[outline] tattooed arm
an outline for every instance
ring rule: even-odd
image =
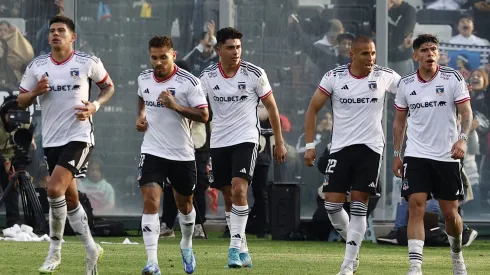
[[[457,108],[458,114],[462,115],[461,116],[461,133],[468,135],[471,129],[473,120],[472,108],[471,107],[469,99],[468,101],[462,102],[464,103],[457,104]]]

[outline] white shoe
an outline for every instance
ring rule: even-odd
[[[60,251],[59,251],[52,253],[50,251],[43,264],[38,270],[40,274],[50,274],[54,273],[58,270],[61,263],[61,255]]]
[[[464,261],[458,260],[453,260],[453,275],[467,275],[467,272],[466,267]]]
[[[338,275],[353,275],[354,271],[349,267],[342,267],[339,273],[336,274]]]
[[[354,274],[357,270],[359,266],[359,253],[353,263],[353,272]]]
[[[166,223],[163,222],[160,227],[160,237],[173,238],[175,237],[175,233],[173,229],[167,227]]]
[[[86,275],[97,275],[98,273],[97,265],[98,261],[102,258],[103,252],[104,251],[102,247],[98,244],[96,244],[97,248],[97,254],[92,257],[86,257]]]
[[[195,225],[193,237],[196,238],[201,239],[205,238],[204,230],[203,229],[201,224],[196,224],[198,225]]]
[[[406,275],[423,275],[422,271],[420,266],[412,265],[408,271]]]

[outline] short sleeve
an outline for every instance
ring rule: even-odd
[[[95,57],[91,57],[93,58],[90,58],[90,63],[89,73],[88,77],[94,81],[97,85],[99,88],[103,89],[113,85],[108,73],[104,67],[102,62],[99,58]]]
[[[266,98],[268,96],[272,93],[272,89],[268,79],[267,76],[267,75],[263,69],[260,69],[261,73],[261,74],[257,81],[256,90],[257,95],[262,99]]]
[[[332,69],[324,75],[318,87],[318,88],[329,96],[331,96],[333,92],[335,81],[335,77]]]
[[[401,76],[397,73],[393,71],[393,73],[389,75],[391,75],[391,82],[388,87],[388,92],[389,92],[396,95],[397,93],[397,89],[399,81],[400,83]]]
[[[34,90],[37,84],[38,80],[34,73],[34,64],[32,63],[28,66],[27,66],[26,70],[21,80],[19,87],[20,92],[23,93],[29,92]]]
[[[202,72],[200,76],[200,83],[201,89],[203,93],[203,94],[206,98],[208,95],[208,87],[205,76],[205,72]]]
[[[455,71],[455,77],[453,81],[454,85],[453,89],[454,93],[453,92],[454,102],[456,104],[460,104],[469,100],[470,100],[470,97],[467,84],[464,80],[463,76],[457,71]]]
[[[394,105],[397,110],[402,111],[406,111],[408,110],[408,106],[404,92],[404,88],[401,81],[398,81],[398,83],[396,91],[395,103]]]
[[[187,101],[189,105],[190,106],[194,108],[207,108],[208,104],[205,96],[200,82],[199,81],[197,85],[195,85],[189,84],[189,87],[187,91]]]

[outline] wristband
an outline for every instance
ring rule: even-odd
[[[315,147],[315,146],[314,142],[310,142],[312,143],[306,143],[305,149],[306,148],[307,150],[311,149],[314,149]]]
[[[401,156],[401,151],[399,150],[395,150],[393,154],[394,157],[396,157],[400,158]]]
[[[100,103],[96,100],[97,101],[92,102],[94,105],[97,113],[97,111],[98,111],[100,107]]]
[[[466,143],[468,139],[468,136],[464,133],[460,133],[460,134],[458,138],[459,139],[463,139]]]

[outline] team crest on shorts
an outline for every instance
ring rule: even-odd
[[[77,68],[73,68],[71,69],[70,70],[70,76],[74,79],[79,79],[80,77],[79,73],[79,69]]]
[[[370,81],[368,84],[369,89],[373,91],[375,91],[377,88],[377,83],[374,81]]]
[[[142,176],[142,168],[140,168],[142,167],[138,168],[138,174],[137,179],[138,181],[141,180]]]
[[[444,87],[442,86],[436,86],[436,94],[440,96],[444,95]]]
[[[409,189],[408,180],[406,179],[404,179],[402,183],[402,190],[405,191]]]

